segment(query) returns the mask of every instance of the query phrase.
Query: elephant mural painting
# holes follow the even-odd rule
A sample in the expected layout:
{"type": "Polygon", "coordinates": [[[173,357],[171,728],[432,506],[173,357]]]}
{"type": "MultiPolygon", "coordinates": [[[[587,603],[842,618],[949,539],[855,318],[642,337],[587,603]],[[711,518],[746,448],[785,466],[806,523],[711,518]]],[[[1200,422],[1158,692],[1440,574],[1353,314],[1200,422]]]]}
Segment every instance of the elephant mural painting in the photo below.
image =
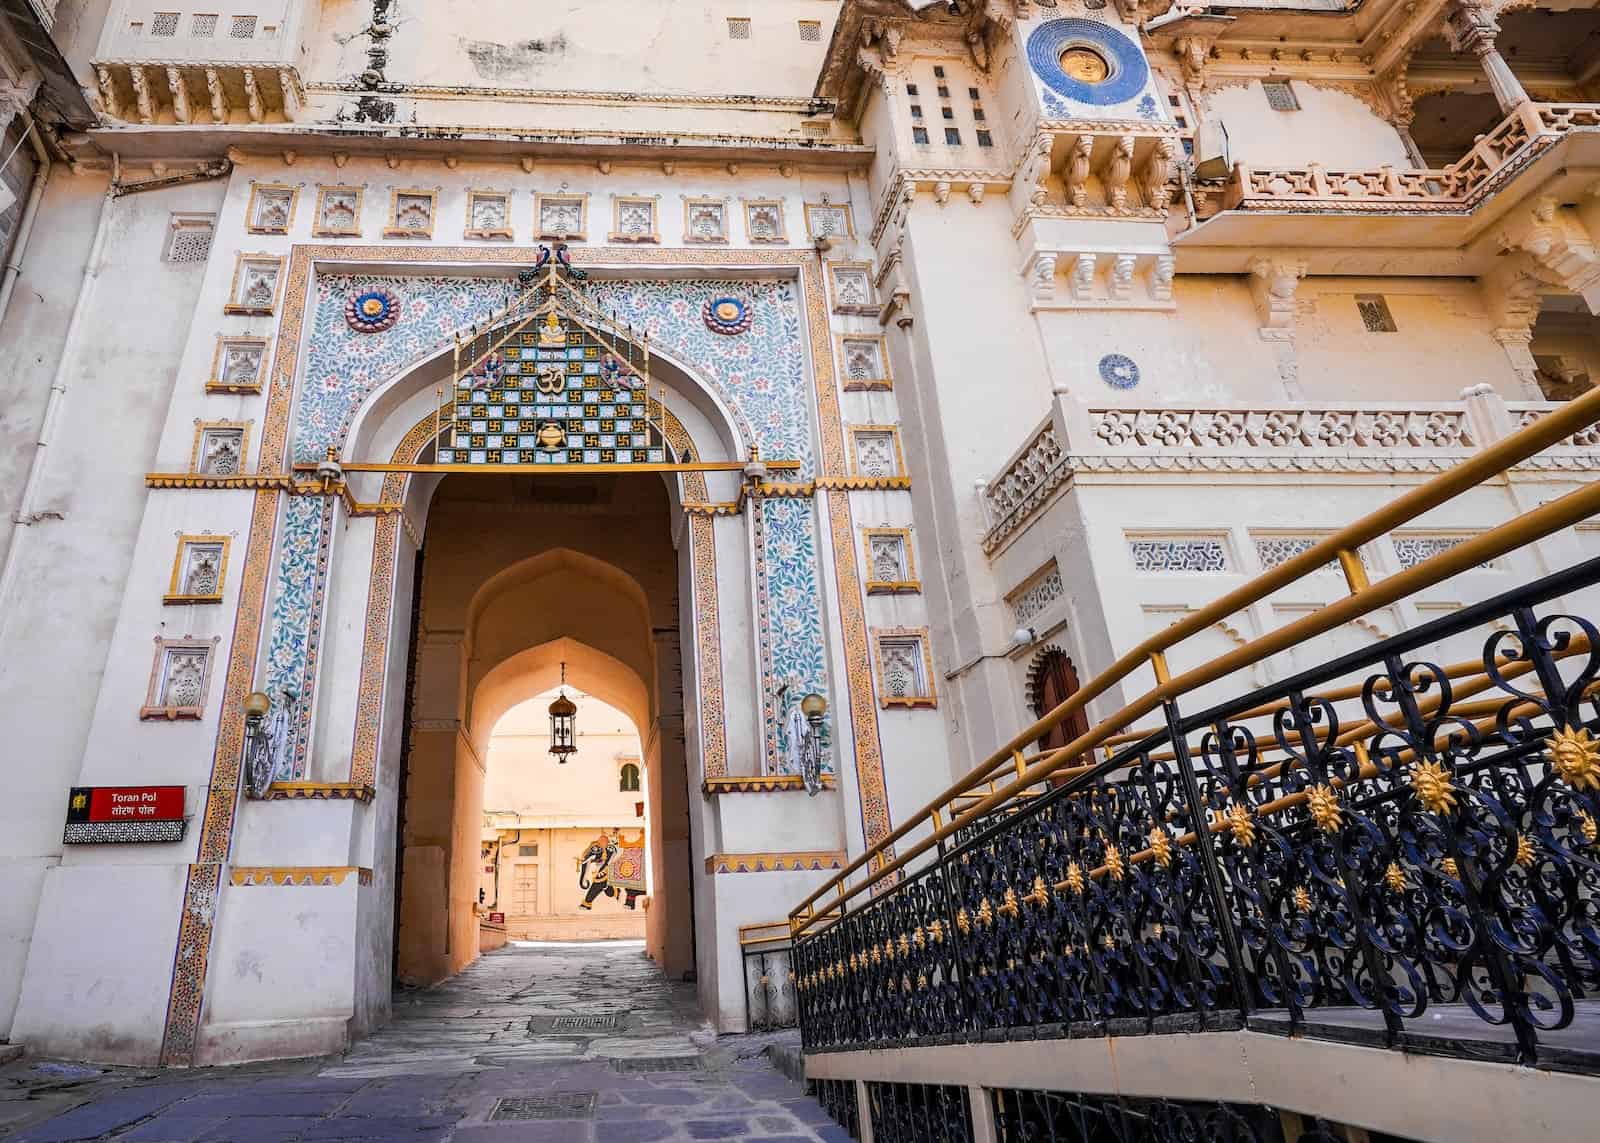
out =
{"type": "Polygon", "coordinates": [[[603,895],[610,898],[622,897],[624,907],[635,910],[637,899],[646,892],[644,869],[644,835],[642,830],[635,839],[624,839],[620,832],[616,834],[601,833],[577,860],[579,887],[587,892],[579,908],[592,911],[594,902],[603,895]]]}

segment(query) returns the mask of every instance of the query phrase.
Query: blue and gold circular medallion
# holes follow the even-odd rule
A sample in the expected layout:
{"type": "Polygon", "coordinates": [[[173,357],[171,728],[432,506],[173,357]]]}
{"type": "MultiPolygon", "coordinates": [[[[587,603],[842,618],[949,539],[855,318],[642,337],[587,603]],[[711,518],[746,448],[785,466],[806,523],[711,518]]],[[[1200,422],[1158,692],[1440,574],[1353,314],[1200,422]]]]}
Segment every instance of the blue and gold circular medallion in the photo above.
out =
{"type": "Polygon", "coordinates": [[[729,296],[711,298],[704,305],[702,315],[706,326],[714,332],[728,336],[745,333],[753,324],[753,314],[749,305],[743,300],[729,296]]]}
{"type": "Polygon", "coordinates": [[[1140,378],[1139,366],[1130,358],[1121,354],[1109,354],[1101,358],[1098,364],[1098,371],[1103,381],[1114,389],[1125,390],[1133,389],[1138,385],[1140,378]]]}
{"type": "Polygon", "coordinates": [[[384,332],[396,324],[400,315],[400,299],[391,291],[381,288],[372,288],[354,294],[347,300],[345,311],[346,323],[356,331],[366,333],[384,332]]]}
{"type": "Polygon", "coordinates": [[[1062,18],[1039,25],[1028,37],[1026,49],[1030,66],[1041,81],[1054,92],[1076,102],[1105,107],[1135,98],[1143,89],[1149,76],[1149,67],[1138,45],[1128,36],[1107,25],[1081,18],[1062,18]]]}

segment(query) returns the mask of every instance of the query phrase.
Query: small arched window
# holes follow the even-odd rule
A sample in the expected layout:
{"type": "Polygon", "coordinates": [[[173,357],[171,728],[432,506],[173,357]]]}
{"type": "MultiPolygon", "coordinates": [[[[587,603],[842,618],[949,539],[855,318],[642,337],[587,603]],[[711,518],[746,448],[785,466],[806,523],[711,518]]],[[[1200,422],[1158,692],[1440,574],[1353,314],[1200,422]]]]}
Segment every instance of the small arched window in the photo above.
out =
{"type": "MultiPolygon", "coordinates": [[[[1035,717],[1042,717],[1078,691],[1080,683],[1071,658],[1061,648],[1052,645],[1042,650],[1034,660],[1029,672],[1029,702],[1035,717]]],[[[1061,722],[1038,741],[1040,750],[1051,750],[1065,745],[1087,732],[1088,722],[1085,712],[1080,709],[1061,722]]]]}
{"type": "Polygon", "coordinates": [[[624,792],[638,792],[640,788],[640,771],[637,765],[630,763],[622,765],[620,772],[619,791],[624,792]]]}

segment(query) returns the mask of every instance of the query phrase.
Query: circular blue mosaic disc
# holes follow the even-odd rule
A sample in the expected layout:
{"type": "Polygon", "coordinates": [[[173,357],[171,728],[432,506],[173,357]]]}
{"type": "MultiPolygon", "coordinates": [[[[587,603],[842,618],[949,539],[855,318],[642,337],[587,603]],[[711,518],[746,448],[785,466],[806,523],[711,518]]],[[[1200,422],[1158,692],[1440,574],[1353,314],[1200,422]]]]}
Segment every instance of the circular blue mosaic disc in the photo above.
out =
{"type": "Polygon", "coordinates": [[[390,290],[374,288],[360,292],[347,299],[345,317],[350,327],[360,332],[380,332],[391,328],[399,318],[400,308],[399,299],[390,290]]]}
{"type": "Polygon", "coordinates": [[[1118,30],[1088,19],[1064,18],[1043,23],[1030,34],[1027,43],[1027,54],[1031,68],[1043,83],[1060,95],[1077,102],[1097,106],[1106,106],[1132,99],[1143,89],[1148,78],[1148,65],[1137,44],[1118,30]],[[1062,55],[1075,47],[1087,47],[1102,57],[1109,66],[1106,78],[1098,83],[1088,83],[1068,75],[1061,63],[1062,55]]]}
{"type": "Polygon", "coordinates": [[[736,297],[725,296],[709,299],[704,306],[702,315],[706,326],[714,332],[726,335],[739,334],[748,331],[753,321],[753,316],[747,303],[736,297]]]}
{"type": "Polygon", "coordinates": [[[1130,358],[1120,354],[1110,354],[1101,358],[1098,364],[1098,371],[1103,381],[1114,389],[1129,390],[1137,386],[1140,378],[1139,366],[1130,358]]]}

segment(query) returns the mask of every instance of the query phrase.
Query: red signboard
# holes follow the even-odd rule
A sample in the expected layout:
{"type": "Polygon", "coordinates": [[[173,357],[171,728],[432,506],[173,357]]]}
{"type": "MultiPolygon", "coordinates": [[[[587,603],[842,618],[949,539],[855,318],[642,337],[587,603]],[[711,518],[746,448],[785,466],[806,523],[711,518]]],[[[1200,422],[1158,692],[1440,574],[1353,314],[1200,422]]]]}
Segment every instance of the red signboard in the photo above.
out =
{"type": "Polygon", "coordinates": [[[69,803],[68,821],[99,823],[122,821],[169,821],[184,817],[184,786],[140,786],[136,787],[107,787],[73,788],[69,803]]]}
{"type": "Polygon", "coordinates": [[[137,842],[167,842],[181,840],[186,829],[184,786],[95,787],[74,787],[70,789],[67,819],[63,840],[67,844],[103,844],[137,842]]]}
{"type": "Polygon", "coordinates": [[[505,914],[502,912],[491,912],[488,919],[490,923],[501,924],[505,924],[505,914]]]}

